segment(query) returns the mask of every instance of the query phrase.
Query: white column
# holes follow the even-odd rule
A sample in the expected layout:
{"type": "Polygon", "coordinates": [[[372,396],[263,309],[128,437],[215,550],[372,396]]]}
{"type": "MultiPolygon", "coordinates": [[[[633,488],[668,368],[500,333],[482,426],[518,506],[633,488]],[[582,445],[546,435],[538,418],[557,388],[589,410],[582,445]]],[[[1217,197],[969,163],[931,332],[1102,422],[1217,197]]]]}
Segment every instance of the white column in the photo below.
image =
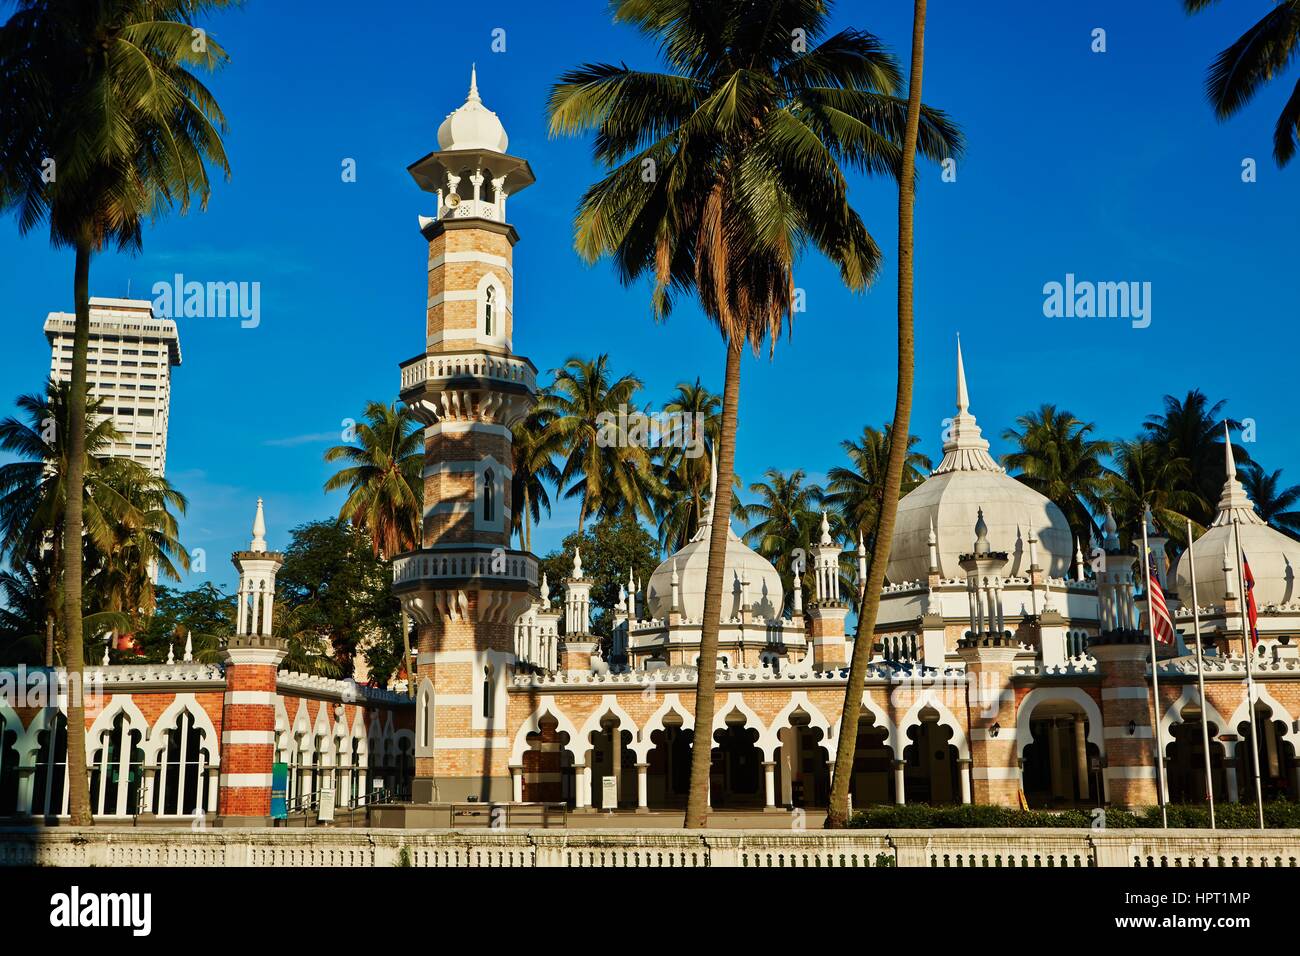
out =
{"type": "Polygon", "coordinates": [[[522,766],[511,766],[510,770],[512,781],[512,798],[515,803],[523,803],[523,770],[522,766]]]}
{"type": "Polygon", "coordinates": [[[585,809],[589,804],[591,779],[590,756],[587,763],[577,769],[577,785],[575,797],[576,809],[585,809]]]}
{"type": "Polygon", "coordinates": [[[217,805],[219,788],[219,767],[210,763],[207,768],[208,787],[207,790],[207,810],[211,813],[215,813],[217,809],[217,805]]]}
{"type": "Polygon", "coordinates": [[[187,812],[186,795],[188,734],[187,719],[192,719],[187,711],[182,711],[179,727],[180,739],[178,770],[178,778],[177,814],[183,815],[187,812]]]}
{"type": "Polygon", "coordinates": [[[637,803],[638,809],[644,810],[648,809],[648,763],[641,762],[636,764],[637,774],[637,803]]]}
{"type": "Polygon", "coordinates": [[[128,781],[131,751],[132,749],[130,727],[124,719],[122,726],[119,750],[117,800],[117,814],[122,815],[127,814],[128,781]]]}
{"type": "Polygon", "coordinates": [[[971,760],[964,758],[958,760],[959,766],[959,777],[961,800],[962,804],[970,804],[972,800],[971,771],[971,760]]]}
{"type": "Polygon", "coordinates": [[[896,795],[895,800],[896,804],[901,805],[905,804],[905,762],[900,760],[894,760],[894,767],[895,785],[896,795]]]}
{"type": "Polygon", "coordinates": [[[1086,745],[1086,735],[1085,720],[1083,715],[1076,715],[1074,719],[1076,770],[1077,779],[1076,784],[1077,794],[1080,800],[1087,800],[1089,795],[1089,775],[1086,745]]]}
{"type": "Polygon", "coordinates": [[[764,761],[763,765],[764,773],[765,795],[765,806],[769,808],[775,808],[775,761],[764,761]]]}

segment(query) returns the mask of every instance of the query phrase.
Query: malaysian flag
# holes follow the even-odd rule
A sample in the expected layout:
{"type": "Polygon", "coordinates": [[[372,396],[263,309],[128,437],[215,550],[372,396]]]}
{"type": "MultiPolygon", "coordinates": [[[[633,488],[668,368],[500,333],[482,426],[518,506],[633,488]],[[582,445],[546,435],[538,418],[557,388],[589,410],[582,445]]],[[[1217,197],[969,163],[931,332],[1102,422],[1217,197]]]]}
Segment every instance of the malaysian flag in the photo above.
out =
{"type": "Polygon", "coordinates": [[[1175,640],[1175,630],[1160,583],[1154,569],[1154,559],[1152,554],[1148,552],[1147,568],[1148,580],[1148,600],[1150,617],[1155,640],[1163,644],[1173,644],[1175,640]]]}
{"type": "Polygon", "coordinates": [[[1254,593],[1255,581],[1248,562],[1243,551],[1242,556],[1242,567],[1246,599],[1246,604],[1252,649],[1256,648],[1259,642],[1258,623],[1258,610],[1254,593]]]}

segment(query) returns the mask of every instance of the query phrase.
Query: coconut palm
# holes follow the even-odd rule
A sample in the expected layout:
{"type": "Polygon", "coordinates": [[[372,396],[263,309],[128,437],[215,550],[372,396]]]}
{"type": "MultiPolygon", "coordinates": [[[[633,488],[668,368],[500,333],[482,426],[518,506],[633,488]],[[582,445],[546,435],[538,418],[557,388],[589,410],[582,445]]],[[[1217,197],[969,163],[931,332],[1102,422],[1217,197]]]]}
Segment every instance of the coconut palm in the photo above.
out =
{"type": "Polygon", "coordinates": [[[752,503],[734,508],[741,521],[754,522],[745,534],[745,538],[754,549],[777,568],[781,575],[788,603],[792,602],[795,587],[804,587],[805,579],[811,581],[811,549],[819,540],[824,492],[817,484],[806,484],[806,473],[798,468],[787,475],[773,468],[763,473],[766,480],[752,483],[748,490],[756,499],[752,503]]]}
{"type": "MultiPolygon", "coordinates": [[[[339,511],[339,519],[365,530],[370,536],[374,555],[389,559],[418,546],[422,532],[424,447],[421,429],[409,408],[370,400],[365,407],[364,420],[355,426],[356,443],[333,446],[324,453],[326,462],[343,461],[348,465],[327,480],[324,487],[326,492],[346,488],[348,495],[339,511]]],[[[411,657],[409,628],[404,606],[400,618],[405,667],[409,672],[411,657]]],[[[414,681],[408,680],[408,694],[414,696],[414,681]]]]}
{"type": "MultiPolygon", "coordinates": [[[[1221,415],[1226,400],[1212,404],[1200,390],[1193,389],[1182,400],[1170,395],[1164,396],[1164,413],[1148,416],[1145,421],[1143,438],[1154,443],[1167,460],[1184,459],[1190,472],[1177,489],[1196,495],[1200,502],[1190,516],[1197,525],[1208,525],[1214,518],[1214,505],[1225,480],[1224,468],[1223,427],[1225,420],[1221,415]]],[[[1249,460],[1248,452],[1234,443],[1233,450],[1238,464],[1249,460]]],[[[1240,423],[1231,419],[1225,419],[1231,429],[1240,429],[1240,423]]]]}
{"type": "MultiPolygon", "coordinates": [[[[531,552],[531,531],[534,524],[540,522],[543,508],[549,516],[551,510],[551,501],[546,485],[557,487],[560,482],[560,472],[554,461],[560,450],[556,434],[548,430],[553,414],[544,402],[536,406],[513,426],[512,452],[511,531],[519,536],[521,549],[531,552]]],[[[545,400],[545,390],[540,397],[545,400]]]]}
{"type": "MultiPolygon", "coordinates": [[[[892,426],[886,422],[881,430],[866,425],[859,440],[846,439],[840,443],[851,463],[851,467],[835,466],[828,473],[828,490],[823,503],[836,512],[849,545],[854,545],[860,538],[868,548],[873,547],[883,501],[892,431],[892,426]]],[[[920,436],[910,435],[899,494],[905,495],[919,485],[933,466],[931,460],[921,453],[913,450],[921,441],[920,436]]]]}
{"type": "Polygon", "coordinates": [[[1265,522],[1277,530],[1300,540],[1300,485],[1283,487],[1280,469],[1268,474],[1257,462],[1251,461],[1241,467],[1242,484],[1255,506],[1256,511],[1265,522]]]}
{"type": "Polygon", "coordinates": [[[187,499],[167,481],[133,460],[110,459],[95,483],[90,495],[99,509],[109,517],[109,545],[101,549],[95,539],[87,541],[89,554],[87,588],[96,609],[123,614],[128,630],[118,632],[120,637],[135,632],[154,609],[154,573],[174,581],[181,580],[180,571],[190,569],[189,553],[180,544],[176,514],[185,514],[187,499]]]}
{"type": "MultiPolygon", "coordinates": [[[[216,102],[191,69],[216,69],[228,59],[223,49],[207,33],[195,30],[194,18],[233,0],[21,0],[0,33],[0,210],[16,212],[20,233],[48,223],[52,245],[75,249],[73,292],[75,319],[70,393],[72,430],[64,534],[64,615],[69,633],[82,633],[84,411],[86,400],[91,257],[109,246],[132,252],[141,249],[144,222],[174,207],[185,213],[194,200],[205,207],[209,193],[208,162],[229,175],[221,138],[226,123],[216,102]]],[[[68,735],[69,810],[73,825],[91,825],[84,734],[68,735]]],[[[80,641],[67,641],[69,678],[82,681],[84,664],[80,641]]],[[[68,724],[81,727],[85,714],[79,696],[69,701],[68,724]]]]}
{"type": "MultiPolygon", "coordinates": [[[[1274,79],[1290,65],[1300,42],[1300,0],[1276,0],[1275,6],[1228,47],[1222,51],[1208,69],[1205,86],[1207,96],[1220,122],[1229,119],[1243,108],[1266,83],[1274,79]]],[[[1285,166],[1295,155],[1297,133],[1300,129],[1300,80],[1298,80],[1277,119],[1274,132],[1273,154],[1278,166],[1285,166]]],[[[1217,0],[1182,0],[1188,13],[1201,12],[1217,0]]]]}
{"type": "MultiPolygon", "coordinates": [[[[652,278],[651,301],[656,318],[668,317],[675,297],[691,294],[722,334],[726,357],[716,485],[732,487],[742,351],[775,341],[793,316],[795,259],[809,244],[831,259],[851,290],[865,289],[879,267],[880,251],[849,202],[842,166],[896,176],[910,167],[911,157],[900,147],[907,113],[893,93],[899,81],[897,66],[873,35],[851,29],[827,36],[831,5],[823,0],[615,0],[615,21],[630,24],[659,45],[670,71],[644,72],[623,65],[589,64],[565,73],[552,91],[549,107],[552,134],[596,133],[593,153],[608,173],[584,194],[576,220],[576,247],[588,262],[609,256],[624,283],[652,278]]],[[[731,496],[723,494],[714,505],[695,703],[695,726],[712,727],[715,706],[716,656],[731,496]]],[[[694,747],[685,824],[692,828],[706,825],[710,746],[694,747]]],[[[926,111],[921,145],[927,155],[948,156],[960,138],[940,112],[926,111]]]]}
{"type": "Polygon", "coordinates": [[[1082,422],[1071,413],[1052,404],[1044,404],[1038,409],[1017,417],[1017,429],[1006,429],[1002,437],[1018,449],[1003,456],[1003,463],[1008,469],[1018,472],[1014,477],[1056,504],[1064,514],[1076,538],[1086,540],[1099,529],[1092,517],[1099,509],[1109,482],[1109,472],[1102,461],[1113,453],[1114,443],[1089,437],[1095,432],[1095,424],[1082,422]]]}
{"type": "Polygon", "coordinates": [[[1191,469],[1187,459],[1168,457],[1167,450],[1149,441],[1137,440],[1117,442],[1114,449],[1115,468],[1109,477],[1104,501],[1113,511],[1124,542],[1140,527],[1146,508],[1150,508],[1157,524],[1171,539],[1171,555],[1186,546],[1186,521],[1192,520],[1196,534],[1203,530],[1204,523],[1191,516],[1204,514],[1208,506],[1190,487],[1191,469]]]}
{"type": "Polygon", "coordinates": [[[561,454],[559,486],[564,497],[580,500],[578,532],[582,533],[587,517],[603,517],[629,513],[653,517],[652,502],[660,492],[647,441],[635,441],[636,436],[621,434],[619,418],[640,411],[634,400],[643,383],[631,374],[612,380],[607,354],[591,360],[572,357],[556,372],[549,393],[538,404],[550,417],[544,440],[561,454]]]}
{"type": "MultiPolygon", "coordinates": [[[[898,502],[908,449],[906,442],[891,442],[882,507],[865,586],[861,591],[855,640],[840,723],[832,789],[826,825],[838,829],[847,825],[849,789],[856,746],[861,705],[883,582],[894,530],[898,502]]],[[[903,135],[898,205],[898,373],[893,428],[900,434],[909,435],[914,369],[914,337],[913,322],[915,159],[923,114],[921,99],[926,11],[926,0],[914,0],[914,10],[906,124],[903,135]]]]}
{"type": "Polygon", "coordinates": [[[661,547],[670,552],[678,550],[692,538],[703,520],[712,474],[712,461],[720,428],[721,397],[702,386],[698,377],[694,383],[679,382],[675,395],[664,405],[664,414],[687,416],[684,420],[692,423],[690,433],[680,436],[679,442],[661,447],[659,472],[666,491],[655,505],[659,523],[659,539],[661,547]]]}

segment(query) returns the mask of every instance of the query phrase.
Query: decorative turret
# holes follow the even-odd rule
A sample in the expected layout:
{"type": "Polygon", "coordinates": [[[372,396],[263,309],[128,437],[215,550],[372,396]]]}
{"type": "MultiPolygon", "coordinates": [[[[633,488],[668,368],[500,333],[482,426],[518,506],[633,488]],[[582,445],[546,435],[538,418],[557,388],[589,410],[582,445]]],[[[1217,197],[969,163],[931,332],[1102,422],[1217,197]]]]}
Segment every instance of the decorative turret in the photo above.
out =
{"type": "Polygon", "coordinates": [[[1004,610],[1002,600],[1002,579],[1009,557],[1008,552],[993,551],[982,509],[979,508],[974,530],[975,539],[972,551],[961,556],[960,567],[966,572],[971,626],[968,641],[1001,643],[1006,639],[1004,610]]]}

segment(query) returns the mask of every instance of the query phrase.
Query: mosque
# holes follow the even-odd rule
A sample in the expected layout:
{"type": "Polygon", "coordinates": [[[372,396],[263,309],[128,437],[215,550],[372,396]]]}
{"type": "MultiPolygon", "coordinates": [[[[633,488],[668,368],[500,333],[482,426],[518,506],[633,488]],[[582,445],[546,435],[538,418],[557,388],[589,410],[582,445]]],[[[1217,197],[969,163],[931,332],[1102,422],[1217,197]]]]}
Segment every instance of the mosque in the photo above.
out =
{"type": "MultiPolygon", "coordinates": [[[[536,400],[536,369],[513,349],[513,250],[519,236],[507,217],[507,200],[535,182],[527,160],[508,154],[506,132],[472,81],[468,98],[437,130],[438,147],[408,169],[437,204],[418,224],[428,246],[426,340],[420,355],[400,365],[401,397],[425,427],[423,547],[395,558],[394,590],[419,632],[413,695],[280,671],[285,647],[270,625],[278,554],[270,550],[260,501],[249,549],[232,556],[240,572],[238,621],[221,664],[112,665],[91,670],[101,692],[85,725],[94,810],[101,818],[199,816],[223,825],[268,823],[277,773],[291,805],[330,790],[338,806],[353,806],[376,789],[406,808],[462,801],[564,802],[576,812],[598,808],[648,812],[685,806],[691,746],[700,734],[693,717],[711,515],[692,540],[619,598],[608,661],[590,631],[592,584],[577,553],[566,581],[539,580],[536,556],[511,548],[511,428],[536,400]]],[[[1005,473],[980,433],[960,349],[956,357],[956,406],[938,467],[901,502],[862,702],[851,791],[854,804],[926,802],[1045,807],[1155,804],[1160,742],[1171,801],[1203,801],[1207,787],[1201,722],[1208,723],[1212,785],[1219,801],[1253,801],[1256,769],[1266,798],[1300,797],[1300,604],[1294,583],[1300,545],[1262,523],[1237,479],[1229,444],[1217,519],[1174,568],[1164,566],[1164,534],[1147,519],[1155,566],[1179,634],[1152,662],[1136,552],[1124,549],[1113,517],[1087,559],[1058,506],[1005,473]],[[1259,642],[1250,647],[1235,555],[1245,552],[1255,576],[1259,642]],[[1204,649],[1204,704],[1197,684],[1197,643],[1204,649]]],[[[841,548],[824,527],[809,560],[815,586],[807,603],[795,592],[788,608],[779,571],[729,530],[712,741],[711,804],[734,811],[826,806],[852,645],[841,581],[841,548]]],[[[54,818],[66,812],[66,720],[62,708],[0,705],[0,814],[54,818]]]]}

